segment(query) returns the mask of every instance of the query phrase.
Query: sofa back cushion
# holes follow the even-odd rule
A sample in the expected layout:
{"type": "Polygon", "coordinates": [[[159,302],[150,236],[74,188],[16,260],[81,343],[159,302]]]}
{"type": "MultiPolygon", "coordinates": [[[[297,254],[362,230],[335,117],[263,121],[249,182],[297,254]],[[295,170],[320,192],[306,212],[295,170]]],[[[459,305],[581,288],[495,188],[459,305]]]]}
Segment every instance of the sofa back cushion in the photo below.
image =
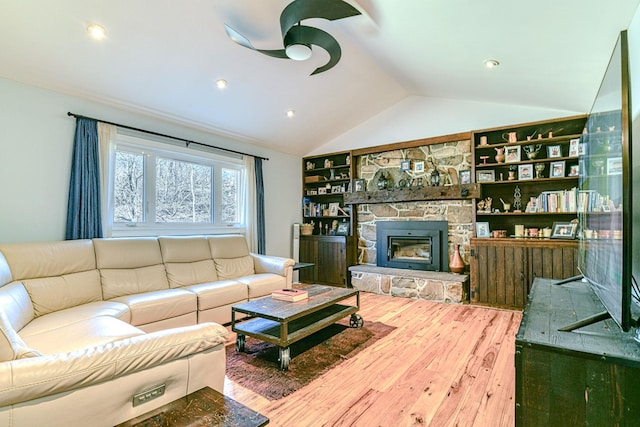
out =
{"type": "Polygon", "coordinates": [[[125,239],[94,239],[94,243],[97,266],[100,272],[102,287],[102,295],[105,300],[121,296],[161,290],[169,288],[165,268],[163,264],[159,244],[157,238],[127,238],[125,239]]]}
{"type": "Polygon", "coordinates": [[[212,259],[208,241],[204,236],[184,237],[175,237],[159,237],[158,239],[170,287],[174,288],[203,283],[213,282],[218,280],[215,265],[212,259]]]}
{"type": "Polygon", "coordinates": [[[254,264],[247,245],[245,237],[241,235],[219,235],[217,236],[209,236],[208,239],[212,257],[214,260],[218,277],[221,280],[235,279],[255,274],[254,264]]]}
{"type": "Polygon", "coordinates": [[[0,249],[9,266],[13,280],[22,282],[28,293],[33,305],[34,315],[38,316],[89,302],[102,300],[102,294],[99,277],[96,267],[94,249],[91,240],[75,240],[40,243],[24,243],[0,245],[0,249]]]}
{"type": "Polygon", "coordinates": [[[32,302],[35,316],[38,317],[53,312],[77,306],[88,303],[102,300],[102,295],[99,272],[96,270],[67,274],[62,276],[22,280],[28,292],[32,302]]]}

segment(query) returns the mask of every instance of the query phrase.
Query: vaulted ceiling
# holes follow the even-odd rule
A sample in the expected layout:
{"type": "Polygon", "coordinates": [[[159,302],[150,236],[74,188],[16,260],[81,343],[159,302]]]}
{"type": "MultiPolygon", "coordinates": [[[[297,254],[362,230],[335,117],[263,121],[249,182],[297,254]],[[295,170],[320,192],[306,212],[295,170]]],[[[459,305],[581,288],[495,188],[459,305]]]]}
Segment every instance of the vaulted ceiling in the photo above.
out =
{"type": "Polygon", "coordinates": [[[585,113],[591,106],[619,31],[629,26],[640,0],[543,0],[531,1],[495,0],[349,0],[363,15],[332,21],[312,19],[307,22],[332,34],[342,46],[342,59],[332,70],[310,77],[311,71],[328,61],[327,53],[315,47],[311,59],[299,62],[268,57],[235,44],[224,32],[225,22],[247,37],[257,49],[282,49],[279,16],[289,0],[66,0],[48,1],[26,0],[0,0],[0,77],[7,78],[141,112],[294,154],[306,154],[410,96],[476,101],[545,108],[585,113]],[[106,38],[98,42],[88,37],[86,27],[95,22],[106,28],[106,38]],[[489,71],[482,62],[488,59],[500,60],[500,66],[489,71]],[[227,89],[219,90],[215,83],[220,78],[228,81],[227,89]],[[296,110],[295,118],[285,116],[288,109],[296,110]]]}

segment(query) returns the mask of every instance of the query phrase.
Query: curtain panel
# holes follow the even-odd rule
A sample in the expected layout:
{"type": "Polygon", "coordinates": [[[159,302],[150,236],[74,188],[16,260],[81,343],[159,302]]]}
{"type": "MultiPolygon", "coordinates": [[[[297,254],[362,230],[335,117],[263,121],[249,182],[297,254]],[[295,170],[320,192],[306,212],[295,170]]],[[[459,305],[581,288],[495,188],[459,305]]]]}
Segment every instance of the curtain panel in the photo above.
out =
{"type": "Polygon", "coordinates": [[[103,236],[102,232],[99,149],[97,120],[83,118],[77,118],[73,149],[66,226],[66,240],[99,238],[103,236]]]}
{"type": "Polygon", "coordinates": [[[266,231],[265,218],[264,195],[263,173],[262,164],[262,158],[254,158],[256,192],[256,212],[257,234],[257,250],[259,254],[266,254],[266,231]]]}

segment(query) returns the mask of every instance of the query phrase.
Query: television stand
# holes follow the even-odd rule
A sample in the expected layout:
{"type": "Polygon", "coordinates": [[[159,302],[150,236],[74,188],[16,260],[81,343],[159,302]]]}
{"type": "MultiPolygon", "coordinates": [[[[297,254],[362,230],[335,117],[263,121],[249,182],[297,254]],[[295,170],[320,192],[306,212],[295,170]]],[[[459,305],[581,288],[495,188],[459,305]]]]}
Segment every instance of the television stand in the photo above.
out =
{"type": "Polygon", "coordinates": [[[516,337],[515,350],[516,380],[516,426],[545,426],[554,427],[596,425],[603,426],[637,427],[640,416],[640,344],[634,340],[634,334],[624,331],[611,319],[587,326],[580,330],[569,333],[557,331],[561,326],[602,311],[604,307],[590,286],[585,283],[575,282],[562,286],[555,286],[555,280],[536,278],[516,337]]]}

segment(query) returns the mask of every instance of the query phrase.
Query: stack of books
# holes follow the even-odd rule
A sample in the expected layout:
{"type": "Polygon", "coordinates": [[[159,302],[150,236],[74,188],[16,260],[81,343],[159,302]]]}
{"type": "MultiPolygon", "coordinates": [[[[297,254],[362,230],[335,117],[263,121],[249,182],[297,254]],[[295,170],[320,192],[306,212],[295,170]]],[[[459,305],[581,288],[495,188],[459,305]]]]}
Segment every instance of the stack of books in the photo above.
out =
{"type": "Polygon", "coordinates": [[[306,299],[308,298],[308,292],[303,290],[295,289],[282,289],[273,291],[271,295],[273,299],[281,300],[283,301],[294,302],[306,299]]]}

